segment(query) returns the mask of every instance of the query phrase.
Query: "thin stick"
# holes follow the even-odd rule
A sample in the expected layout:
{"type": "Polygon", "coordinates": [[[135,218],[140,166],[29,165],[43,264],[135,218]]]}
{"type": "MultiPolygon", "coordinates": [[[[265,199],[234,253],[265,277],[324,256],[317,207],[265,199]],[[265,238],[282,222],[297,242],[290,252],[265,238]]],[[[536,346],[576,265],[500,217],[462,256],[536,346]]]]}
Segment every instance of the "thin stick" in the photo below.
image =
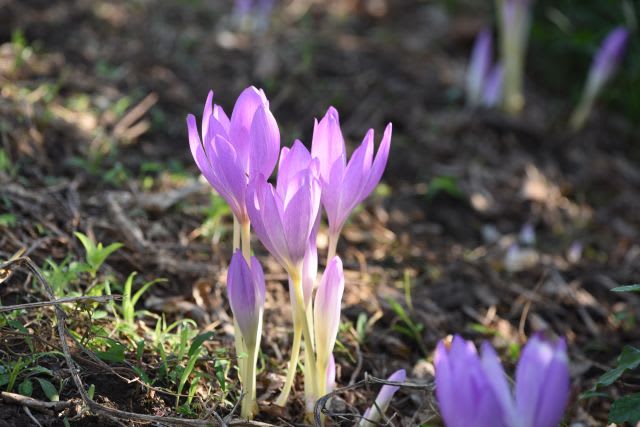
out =
{"type": "Polygon", "coordinates": [[[92,302],[103,303],[112,300],[119,300],[123,297],[120,295],[106,295],[102,296],[89,296],[69,297],[65,297],[50,301],[44,301],[6,306],[0,306],[0,313],[24,309],[31,309],[54,305],[87,301],[92,302]]]}

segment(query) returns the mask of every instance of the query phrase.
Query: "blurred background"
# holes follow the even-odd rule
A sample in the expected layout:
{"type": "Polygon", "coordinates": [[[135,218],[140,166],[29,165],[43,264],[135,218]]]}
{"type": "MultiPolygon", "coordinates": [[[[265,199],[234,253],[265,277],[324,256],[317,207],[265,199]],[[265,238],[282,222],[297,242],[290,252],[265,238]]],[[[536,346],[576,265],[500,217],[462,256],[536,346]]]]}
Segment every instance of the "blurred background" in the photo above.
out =
{"type": "MultiPolygon", "coordinates": [[[[329,106],[337,107],[351,150],[372,127],[378,143],[386,122],[394,123],[390,160],[381,185],[351,218],[339,247],[348,273],[344,307],[345,332],[360,324],[368,337],[342,332],[339,354],[339,385],[365,370],[381,377],[397,368],[407,368],[415,379],[431,380],[431,355],[436,341],[453,332],[479,340],[489,339],[515,362],[519,346],[532,331],[548,330],[568,338],[571,351],[573,396],[568,419],[594,426],[607,418],[609,400],[577,399],[614,360],[624,343],[640,342],[637,326],[640,303],[634,294],[612,294],[611,287],[640,281],[640,42],[638,38],[640,3],[636,0],[533,0],[531,29],[524,71],[525,106],[518,116],[503,114],[499,108],[468,108],[464,90],[475,38],[485,27],[497,34],[496,6],[492,1],[448,0],[284,0],[280,1],[178,0],[89,1],[0,0],[0,257],[6,259],[22,249],[40,265],[82,253],[73,232],[82,231],[104,243],[121,242],[126,246],[109,258],[108,266],[119,279],[136,269],[144,279],[168,278],[139,303],[152,312],[195,319],[199,326],[220,330],[219,346],[232,346],[222,282],[230,251],[231,213],[200,180],[188,148],[185,118],[188,112],[200,117],[208,89],[229,114],[240,91],[251,84],[264,89],[281,130],[283,146],[299,138],[309,147],[314,118],[321,118],[329,106]],[[580,99],[594,55],[608,33],[621,25],[631,34],[617,71],[600,94],[584,128],[572,132],[568,120],[580,99]]],[[[257,242],[253,245],[268,271],[266,363],[283,364],[286,359],[272,350],[288,340],[289,317],[284,274],[257,242]]],[[[396,407],[405,426],[418,420],[438,420],[428,397],[407,391],[396,407]]],[[[3,301],[20,301],[21,287],[4,287],[3,301]]],[[[360,407],[370,393],[363,391],[344,399],[360,407]]],[[[619,394],[632,382],[610,392],[619,394]]]]}

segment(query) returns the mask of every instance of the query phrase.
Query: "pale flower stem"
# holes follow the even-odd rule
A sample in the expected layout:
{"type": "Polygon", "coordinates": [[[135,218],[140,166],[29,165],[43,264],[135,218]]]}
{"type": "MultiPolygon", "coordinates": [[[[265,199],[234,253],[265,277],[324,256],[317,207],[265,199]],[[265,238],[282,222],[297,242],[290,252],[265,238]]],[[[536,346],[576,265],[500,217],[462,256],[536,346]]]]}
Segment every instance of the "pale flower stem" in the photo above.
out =
{"type": "Polygon", "coordinates": [[[247,349],[250,354],[248,356],[246,360],[246,371],[245,382],[243,385],[243,389],[244,393],[242,398],[241,409],[241,415],[243,418],[252,419],[256,408],[255,399],[256,390],[255,373],[257,354],[256,349],[247,349]]]}
{"type": "Polygon", "coordinates": [[[238,369],[238,373],[241,383],[244,385],[246,381],[246,357],[240,357],[243,353],[247,354],[247,350],[242,339],[242,336],[238,324],[234,318],[234,342],[235,346],[238,369]]]}
{"type": "Polygon", "coordinates": [[[334,258],[336,254],[338,241],[340,236],[340,232],[339,231],[334,233],[330,231],[329,234],[329,238],[328,251],[327,256],[326,265],[328,265],[330,261],[334,258]]]}
{"type": "Polygon", "coordinates": [[[590,115],[593,105],[594,98],[587,95],[584,95],[571,117],[570,122],[571,128],[575,131],[579,130],[583,127],[590,115]]]}
{"type": "Polygon", "coordinates": [[[234,254],[236,250],[240,249],[240,224],[238,220],[234,214],[233,219],[233,252],[234,254]]]}
{"type": "Polygon", "coordinates": [[[295,375],[298,362],[301,344],[302,328],[298,325],[294,323],[294,328],[293,343],[292,343],[290,359],[284,386],[276,402],[276,405],[284,407],[286,405],[295,375]]]}
{"type": "Polygon", "coordinates": [[[241,243],[243,256],[249,265],[251,265],[251,253],[250,230],[250,222],[246,221],[241,224],[241,229],[240,233],[241,237],[241,243]]]}

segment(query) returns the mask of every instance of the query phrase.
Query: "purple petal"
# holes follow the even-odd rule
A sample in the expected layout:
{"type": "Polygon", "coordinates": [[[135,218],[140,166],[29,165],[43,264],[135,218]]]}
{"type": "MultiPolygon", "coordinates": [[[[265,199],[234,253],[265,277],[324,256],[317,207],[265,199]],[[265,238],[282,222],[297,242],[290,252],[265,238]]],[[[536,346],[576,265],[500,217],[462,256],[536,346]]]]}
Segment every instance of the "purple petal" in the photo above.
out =
{"type": "Polygon", "coordinates": [[[249,349],[256,345],[260,320],[262,315],[264,290],[264,277],[261,266],[257,260],[252,259],[253,268],[250,268],[239,250],[233,256],[230,264],[227,279],[227,289],[230,305],[233,313],[243,337],[249,349]]]}
{"type": "Polygon", "coordinates": [[[496,107],[502,98],[503,90],[504,70],[501,64],[496,64],[491,70],[486,79],[482,103],[483,106],[490,108],[496,107]]]}
{"type": "Polygon", "coordinates": [[[250,130],[254,115],[258,108],[262,105],[269,105],[262,91],[260,91],[252,86],[243,91],[238,98],[235,104],[230,121],[230,139],[237,152],[242,164],[248,164],[251,143],[250,138],[250,130]]]}
{"type": "MultiPolygon", "coordinates": [[[[336,214],[336,223],[329,223],[331,230],[335,232],[339,231],[351,212],[361,200],[361,195],[365,189],[371,167],[373,152],[373,132],[371,129],[365,137],[361,145],[353,153],[345,170],[342,182],[340,188],[340,200],[336,214]]],[[[329,188],[328,191],[336,191],[329,188]]]]}
{"type": "Polygon", "coordinates": [[[561,340],[555,345],[536,335],[531,338],[524,349],[516,370],[516,388],[515,395],[518,412],[527,427],[554,427],[561,421],[568,399],[569,391],[569,382],[568,361],[565,342],[561,340]]]}
{"type": "Polygon", "coordinates": [[[306,172],[309,168],[312,160],[311,155],[304,145],[297,139],[291,148],[283,147],[281,153],[277,179],[277,190],[286,205],[291,197],[296,192],[303,181],[304,174],[300,174],[306,172]]]}
{"type": "Polygon", "coordinates": [[[314,300],[315,338],[317,352],[326,352],[318,358],[324,357],[327,361],[329,356],[333,351],[340,323],[341,303],[342,297],[344,290],[344,276],[342,262],[340,258],[336,256],[329,263],[323,275],[314,300]]]}
{"type": "MultiPolygon", "coordinates": [[[[245,221],[247,217],[245,202],[247,181],[244,173],[239,163],[236,151],[229,141],[219,135],[215,138],[205,142],[205,151],[212,165],[212,171],[215,181],[210,181],[216,190],[228,203],[239,221],[245,221]]],[[[212,118],[211,123],[216,121],[212,118]]]]}
{"type": "MultiPolygon", "coordinates": [[[[400,386],[386,385],[384,384],[375,400],[375,404],[368,408],[363,417],[364,417],[363,422],[359,425],[364,426],[374,426],[382,420],[382,414],[384,414],[388,408],[395,393],[399,390],[400,386]]],[[[402,382],[406,381],[406,372],[404,369],[400,369],[392,374],[387,380],[393,382],[402,382]]]]}
{"type": "Polygon", "coordinates": [[[199,136],[198,133],[195,117],[190,113],[187,117],[187,122],[189,141],[190,149],[195,162],[200,171],[207,180],[212,186],[215,181],[212,171],[210,163],[206,155],[199,136]]]}
{"type": "Polygon", "coordinates": [[[256,235],[267,249],[286,270],[289,266],[290,262],[287,255],[287,245],[282,222],[282,214],[278,205],[277,196],[271,184],[267,183],[265,177],[261,175],[250,182],[247,191],[247,210],[256,235]]]}
{"type": "Polygon", "coordinates": [[[492,62],[492,36],[489,29],[485,29],[479,33],[475,41],[469,66],[467,73],[466,89],[467,95],[467,100],[470,105],[476,105],[480,104],[486,79],[492,62]]]}
{"type": "Polygon", "coordinates": [[[369,177],[364,191],[361,196],[361,200],[364,200],[374,189],[378,184],[382,176],[388,160],[392,135],[392,125],[390,122],[386,128],[380,145],[377,152],[375,159],[371,168],[369,177]]]}
{"type": "Polygon", "coordinates": [[[284,213],[282,219],[288,250],[288,257],[294,265],[302,262],[310,234],[315,223],[318,214],[320,198],[320,193],[319,182],[308,172],[305,181],[291,197],[284,209],[284,213]]]}
{"type": "Polygon", "coordinates": [[[212,101],[214,93],[210,90],[206,99],[203,112],[202,121],[202,132],[203,138],[204,140],[206,135],[209,128],[209,119],[212,113],[212,101]]]}
{"type": "Polygon", "coordinates": [[[319,159],[320,163],[320,176],[323,181],[327,182],[332,169],[336,164],[344,169],[346,162],[346,150],[343,136],[340,127],[338,111],[331,106],[321,121],[315,123],[312,141],[312,156],[319,159]]]}
{"type": "Polygon", "coordinates": [[[250,152],[250,168],[249,172],[250,176],[256,176],[259,174],[269,177],[272,173],[278,160],[278,155],[280,148],[280,133],[275,118],[264,104],[259,106],[254,115],[250,130],[250,139],[251,143],[250,152]]]}
{"type": "Polygon", "coordinates": [[[224,134],[229,135],[230,127],[230,121],[228,117],[221,106],[217,105],[214,105],[213,110],[212,116],[222,125],[226,133],[224,134]]]}
{"type": "Polygon", "coordinates": [[[320,215],[317,215],[317,218],[308,241],[307,248],[305,253],[303,262],[302,279],[303,291],[305,307],[309,306],[317,278],[318,264],[318,256],[316,238],[320,222],[320,215]]]}
{"type": "Polygon", "coordinates": [[[441,409],[441,414],[446,426],[453,427],[472,426],[485,427],[500,427],[504,426],[502,410],[494,391],[480,362],[474,344],[456,335],[448,348],[442,341],[438,345],[435,357],[436,379],[436,396],[441,409]]]}
{"type": "Polygon", "coordinates": [[[499,358],[492,346],[487,342],[482,343],[482,352],[481,361],[482,367],[493,390],[502,408],[504,414],[504,418],[508,425],[517,425],[517,415],[514,400],[508,383],[507,378],[499,358]]]}
{"type": "Polygon", "coordinates": [[[590,78],[594,80],[597,88],[592,89],[598,92],[602,87],[615,73],[624,55],[629,36],[629,31],[624,27],[618,27],[609,33],[601,45],[594,58],[590,73],[590,78]]]}

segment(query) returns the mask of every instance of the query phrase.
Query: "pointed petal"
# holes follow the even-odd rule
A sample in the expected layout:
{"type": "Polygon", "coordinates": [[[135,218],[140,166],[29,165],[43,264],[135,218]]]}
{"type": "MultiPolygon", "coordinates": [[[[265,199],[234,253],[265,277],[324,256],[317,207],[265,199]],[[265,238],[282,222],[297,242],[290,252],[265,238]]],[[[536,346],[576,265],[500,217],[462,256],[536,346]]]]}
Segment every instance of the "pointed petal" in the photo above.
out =
{"type": "Polygon", "coordinates": [[[198,132],[195,118],[191,113],[187,117],[187,122],[189,141],[190,149],[195,162],[202,174],[215,189],[218,184],[212,170],[211,165],[202,145],[198,132]]]}
{"type": "Polygon", "coordinates": [[[243,91],[238,98],[235,104],[230,121],[230,140],[234,146],[243,165],[247,165],[249,161],[250,145],[250,130],[254,115],[257,109],[262,105],[268,103],[263,93],[252,86],[243,91]]]}
{"type": "Polygon", "coordinates": [[[277,182],[277,190],[287,205],[288,200],[292,195],[292,193],[296,192],[301,182],[303,175],[299,174],[308,170],[312,159],[310,153],[300,140],[296,140],[290,149],[283,147],[278,171],[277,182]]]}
{"type": "Polygon", "coordinates": [[[328,181],[331,170],[336,162],[344,168],[346,161],[346,150],[343,136],[340,127],[338,111],[334,108],[330,107],[324,117],[320,122],[315,124],[312,140],[312,156],[319,159],[320,163],[320,176],[324,181],[328,181]]]}
{"type": "Polygon", "coordinates": [[[481,364],[489,382],[503,410],[503,413],[508,425],[517,426],[517,414],[513,397],[508,384],[506,375],[499,358],[492,346],[485,341],[482,346],[481,364]]]}
{"type": "Polygon", "coordinates": [[[310,183],[301,187],[292,196],[290,201],[285,209],[282,221],[286,238],[289,257],[294,265],[302,262],[312,227],[315,222],[317,213],[317,207],[314,211],[314,205],[313,195],[310,183]]]}
{"type": "Polygon", "coordinates": [[[227,137],[228,138],[229,138],[230,126],[230,121],[228,117],[221,106],[217,105],[214,105],[213,110],[212,116],[218,120],[225,130],[227,137]]]}
{"type": "MultiPolygon", "coordinates": [[[[210,160],[215,178],[215,183],[214,187],[219,194],[227,201],[237,218],[242,221],[247,217],[245,203],[247,181],[246,177],[239,164],[237,155],[234,148],[228,141],[219,135],[214,139],[210,140],[205,146],[205,150],[210,160]]],[[[212,118],[211,122],[216,121],[212,118]]]]}
{"type": "Polygon", "coordinates": [[[342,297],[344,290],[344,276],[342,262],[340,258],[336,255],[329,263],[323,275],[314,300],[314,314],[316,353],[319,361],[323,361],[327,362],[333,350],[335,344],[340,323],[341,305],[342,297]]]}
{"type": "Polygon", "coordinates": [[[206,139],[206,135],[209,128],[209,119],[212,113],[212,100],[214,95],[212,90],[210,90],[206,99],[203,111],[202,122],[202,131],[203,139],[206,139]]]}
{"type": "Polygon", "coordinates": [[[375,159],[371,168],[367,183],[363,192],[361,195],[361,201],[365,199],[374,189],[378,184],[382,176],[388,160],[392,135],[392,125],[390,122],[386,128],[380,145],[377,152],[375,159]]]}
{"type": "Polygon", "coordinates": [[[250,176],[257,176],[257,174],[263,174],[266,178],[272,174],[278,159],[278,155],[280,148],[280,133],[275,118],[264,104],[259,106],[253,118],[250,130],[250,139],[251,143],[250,152],[250,168],[249,172],[250,176]]]}

